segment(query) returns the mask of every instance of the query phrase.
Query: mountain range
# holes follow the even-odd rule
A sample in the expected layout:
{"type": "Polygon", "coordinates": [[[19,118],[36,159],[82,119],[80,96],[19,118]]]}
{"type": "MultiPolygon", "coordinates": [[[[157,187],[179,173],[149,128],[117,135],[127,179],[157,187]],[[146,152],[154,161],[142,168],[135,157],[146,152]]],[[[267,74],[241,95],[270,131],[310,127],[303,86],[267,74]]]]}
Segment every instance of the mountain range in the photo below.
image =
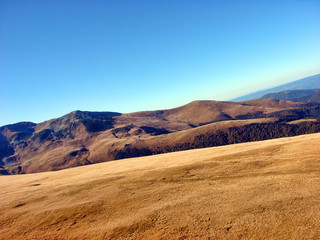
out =
{"type": "Polygon", "coordinates": [[[59,118],[36,124],[29,122],[24,122],[0,127],[0,170],[2,174],[13,174],[30,173],[61,169],[118,159],[156,154],[189,149],[223,145],[240,142],[244,142],[267,139],[277,137],[289,136],[318,131],[320,123],[315,120],[320,117],[320,105],[315,103],[307,103],[268,99],[259,99],[251,101],[239,102],[195,101],[180,107],[166,110],[139,112],[124,114],[112,112],[95,112],[75,111],[59,118]],[[291,122],[307,118],[308,119],[298,124],[286,124],[291,122]]]}
{"type": "Polygon", "coordinates": [[[270,93],[274,93],[286,91],[291,90],[314,89],[320,89],[320,74],[318,74],[305,78],[301,79],[285,84],[275,87],[262,90],[242,96],[236,98],[231,100],[232,101],[246,101],[263,97],[265,95],[270,93]]]}
{"type": "Polygon", "coordinates": [[[264,99],[269,99],[284,100],[288,100],[296,102],[315,102],[320,103],[320,89],[310,89],[306,90],[304,89],[302,90],[289,90],[281,92],[275,93],[270,93],[263,96],[261,97],[264,99]]]}
{"type": "MultiPolygon", "coordinates": [[[[114,112],[99,112],[75,111],[58,118],[37,124],[30,122],[22,122],[0,127],[0,174],[22,174],[56,170],[102,162],[120,159],[172,152],[183,150],[224,145],[283,137],[292,136],[320,131],[320,112],[319,89],[310,89],[310,80],[316,87],[320,74],[310,78],[300,80],[284,86],[304,86],[309,89],[299,90],[287,90],[282,92],[265,94],[261,99],[239,102],[201,101],[195,101],[173,109],[137,112],[125,114],[114,112]]],[[[283,86],[276,89],[283,89],[283,86]]]]}

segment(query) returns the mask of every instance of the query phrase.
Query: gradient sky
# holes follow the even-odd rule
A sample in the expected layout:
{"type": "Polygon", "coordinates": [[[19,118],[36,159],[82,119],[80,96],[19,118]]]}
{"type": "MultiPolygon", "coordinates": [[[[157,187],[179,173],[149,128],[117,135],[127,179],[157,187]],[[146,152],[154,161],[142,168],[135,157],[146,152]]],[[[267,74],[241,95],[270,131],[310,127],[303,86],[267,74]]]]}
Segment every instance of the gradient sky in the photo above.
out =
{"type": "Polygon", "coordinates": [[[32,121],[36,123],[63,115],[74,110],[131,112],[145,110],[167,109],[182,105],[194,100],[227,100],[257,90],[270,87],[316,74],[320,72],[320,0],[269,0],[263,1],[229,0],[211,1],[199,0],[162,0],[154,1],[126,0],[103,1],[65,0],[0,0],[0,126],[21,121],[32,121]]]}

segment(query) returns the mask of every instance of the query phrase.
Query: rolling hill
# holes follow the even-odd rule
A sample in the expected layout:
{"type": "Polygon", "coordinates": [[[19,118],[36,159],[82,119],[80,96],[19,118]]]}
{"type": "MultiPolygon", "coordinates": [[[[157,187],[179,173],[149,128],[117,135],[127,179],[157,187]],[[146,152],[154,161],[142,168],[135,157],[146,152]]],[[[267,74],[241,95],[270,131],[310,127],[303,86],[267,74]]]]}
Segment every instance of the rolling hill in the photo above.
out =
{"type": "Polygon", "coordinates": [[[165,110],[140,112],[125,114],[110,112],[91,112],[75,111],[61,117],[38,124],[24,122],[0,127],[0,174],[18,174],[57,170],[84,165],[131,157],[136,157],[176,151],[244,142],[291,136],[319,131],[319,121],[315,121],[320,117],[320,104],[295,103],[290,101],[280,101],[272,99],[259,99],[251,101],[241,102],[195,101],[177,108],[165,110]],[[313,122],[299,122],[299,124],[286,124],[289,122],[305,118],[316,119],[313,122]]]}
{"type": "Polygon", "coordinates": [[[67,169],[60,171],[21,175],[0,176],[0,239],[178,239],[320,239],[320,171],[319,150],[320,133],[294,137],[177,152],[137,158],[127,159],[67,169]]]}

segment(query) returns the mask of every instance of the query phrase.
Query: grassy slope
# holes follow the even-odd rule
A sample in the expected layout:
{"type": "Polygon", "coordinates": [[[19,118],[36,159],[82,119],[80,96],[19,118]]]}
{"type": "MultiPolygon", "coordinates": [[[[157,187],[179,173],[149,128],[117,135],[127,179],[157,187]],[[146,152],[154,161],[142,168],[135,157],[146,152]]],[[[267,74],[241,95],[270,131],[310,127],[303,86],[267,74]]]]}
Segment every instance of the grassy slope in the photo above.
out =
{"type": "Polygon", "coordinates": [[[60,171],[23,175],[0,176],[0,239],[180,239],[291,239],[319,239],[320,235],[320,150],[318,144],[320,140],[320,134],[310,134],[296,137],[186,151],[139,158],[122,160],[68,169],[60,171]]]}

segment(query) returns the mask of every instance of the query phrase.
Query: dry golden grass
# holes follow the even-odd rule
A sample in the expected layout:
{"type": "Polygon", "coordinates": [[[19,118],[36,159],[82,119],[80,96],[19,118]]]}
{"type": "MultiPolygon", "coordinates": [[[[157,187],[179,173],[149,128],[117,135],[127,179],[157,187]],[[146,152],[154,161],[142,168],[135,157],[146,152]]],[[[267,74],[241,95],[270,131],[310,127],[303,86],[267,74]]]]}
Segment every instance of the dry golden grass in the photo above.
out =
{"type": "Polygon", "coordinates": [[[320,239],[320,134],[311,134],[296,137],[186,151],[110,162],[68,169],[56,172],[47,172],[34,174],[5,176],[0,176],[0,239],[7,239],[320,239]]]}
{"type": "Polygon", "coordinates": [[[298,119],[300,120],[296,120],[289,122],[287,123],[289,124],[298,124],[304,122],[315,122],[318,120],[316,119],[298,119]]]}

